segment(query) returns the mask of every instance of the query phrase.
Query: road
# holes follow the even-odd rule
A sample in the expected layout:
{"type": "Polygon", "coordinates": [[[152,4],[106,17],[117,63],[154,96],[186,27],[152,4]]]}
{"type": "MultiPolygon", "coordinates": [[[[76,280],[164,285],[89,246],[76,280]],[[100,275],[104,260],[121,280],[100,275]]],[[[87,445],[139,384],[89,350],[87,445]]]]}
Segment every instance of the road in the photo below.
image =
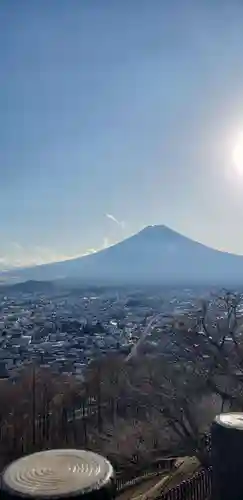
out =
{"type": "Polygon", "coordinates": [[[125,360],[125,362],[127,362],[132,359],[132,358],[137,356],[139,347],[140,347],[146,338],[149,333],[150,333],[151,327],[156,325],[157,320],[163,316],[163,313],[159,313],[151,318],[148,324],[144,330],[138,341],[133,347],[128,355],[125,360]]]}

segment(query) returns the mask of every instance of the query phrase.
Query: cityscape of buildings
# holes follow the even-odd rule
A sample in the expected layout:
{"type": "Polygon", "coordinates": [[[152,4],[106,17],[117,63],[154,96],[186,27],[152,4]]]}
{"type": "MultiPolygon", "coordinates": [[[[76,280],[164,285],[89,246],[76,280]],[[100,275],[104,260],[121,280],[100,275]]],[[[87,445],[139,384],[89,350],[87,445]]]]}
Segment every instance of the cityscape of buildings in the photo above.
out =
{"type": "MultiPolygon", "coordinates": [[[[93,360],[102,355],[113,352],[128,354],[143,332],[146,324],[146,319],[157,314],[173,314],[189,308],[193,305],[193,293],[189,290],[177,291],[137,290],[122,290],[118,292],[113,289],[98,289],[94,291],[76,290],[64,290],[41,292],[32,292],[10,289],[8,293],[2,292],[0,307],[0,378],[10,377],[26,364],[30,362],[42,367],[51,367],[53,371],[75,375],[81,378],[84,368],[93,360]]],[[[152,338],[151,343],[157,342],[152,338]]]]}

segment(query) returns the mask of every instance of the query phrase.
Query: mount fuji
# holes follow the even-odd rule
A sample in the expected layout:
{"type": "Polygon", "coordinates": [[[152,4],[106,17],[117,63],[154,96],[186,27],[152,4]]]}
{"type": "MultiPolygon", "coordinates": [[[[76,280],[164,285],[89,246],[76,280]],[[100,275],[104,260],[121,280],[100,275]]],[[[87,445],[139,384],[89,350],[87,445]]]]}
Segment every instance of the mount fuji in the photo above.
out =
{"type": "Polygon", "coordinates": [[[218,284],[222,285],[243,283],[243,256],[236,255],[213,249],[190,239],[165,226],[157,225],[147,227],[136,234],[110,247],[92,254],[66,261],[36,266],[31,268],[17,269],[4,273],[5,280],[12,279],[19,281],[32,280],[53,280],[63,278],[80,278],[83,282],[120,284],[186,284],[218,284]]]}

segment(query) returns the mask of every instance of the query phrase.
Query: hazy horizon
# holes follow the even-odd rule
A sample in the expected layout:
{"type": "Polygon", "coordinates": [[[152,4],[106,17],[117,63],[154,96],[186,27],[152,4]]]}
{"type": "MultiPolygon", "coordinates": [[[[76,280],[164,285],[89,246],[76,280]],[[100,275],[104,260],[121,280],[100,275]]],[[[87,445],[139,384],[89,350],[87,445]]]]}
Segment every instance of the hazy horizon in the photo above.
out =
{"type": "Polygon", "coordinates": [[[22,266],[69,258],[108,246],[151,224],[163,224],[193,239],[211,247],[243,255],[243,237],[240,232],[243,203],[243,83],[242,48],[243,38],[243,5],[237,0],[196,3],[192,1],[166,1],[124,0],[120,3],[109,0],[58,0],[38,2],[2,0],[0,8],[1,102],[0,142],[1,178],[0,186],[1,236],[0,267],[22,266]]]}
{"type": "Polygon", "coordinates": [[[25,279],[25,269],[27,273],[26,277],[31,280],[35,279],[35,273],[28,274],[28,270],[37,270],[39,280],[43,280],[43,272],[46,280],[51,279],[74,277],[78,279],[82,278],[83,274],[89,276],[90,267],[86,268],[87,260],[83,261],[82,257],[91,257],[91,270],[92,280],[97,279],[99,281],[99,274],[101,270],[105,277],[111,275],[116,282],[116,267],[111,271],[115,257],[116,265],[122,265],[123,269],[122,274],[133,277],[135,260],[139,268],[139,275],[143,276],[150,272],[151,261],[155,264],[157,278],[160,271],[168,266],[168,278],[171,279],[172,275],[178,276],[182,269],[186,270],[186,276],[190,277],[192,273],[191,267],[198,255],[203,253],[203,260],[198,262],[198,269],[205,274],[206,268],[208,276],[213,276],[216,267],[224,260],[224,264],[220,271],[221,279],[229,272],[235,274],[235,264],[237,276],[243,264],[243,255],[219,250],[192,239],[165,225],[147,225],[139,231],[109,245],[95,250],[90,250],[81,255],[69,256],[44,262],[13,265],[0,269],[1,276],[12,276],[12,272],[18,271],[16,276],[22,279],[18,272],[23,271],[23,279],[25,279]],[[56,272],[59,268],[65,273],[59,276],[56,272]],[[141,261],[141,254],[146,255],[145,263],[141,261]],[[132,254],[126,253],[128,249],[132,250],[132,254]],[[101,254],[106,258],[100,261],[101,254]],[[116,247],[114,252],[111,247],[116,247]],[[169,260],[166,264],[165,258],[169,260]]]}

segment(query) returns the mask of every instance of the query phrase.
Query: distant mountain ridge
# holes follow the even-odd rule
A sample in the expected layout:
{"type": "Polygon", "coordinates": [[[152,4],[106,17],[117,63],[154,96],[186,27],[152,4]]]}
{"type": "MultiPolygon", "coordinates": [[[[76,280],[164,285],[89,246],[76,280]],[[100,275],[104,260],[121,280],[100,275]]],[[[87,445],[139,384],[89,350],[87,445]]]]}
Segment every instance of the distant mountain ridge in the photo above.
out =
{"type": "Polygon", "coordinates": [[[8,293],[9,291],[14,292],[19,292],[28,294],[39,293],[50,293],[54,291],[55,289],[55,284],[50,281],[41,281],[30,280],[26,281],[12,284],[2,284],[0,287],[0,292],[3,293],[8,293]]]}
{"type": "Polygon", "coordinates": [[[78,278],[85,282],[110,283],[138,283],[151,284],[155,283],[174,284],[189,284],[208,283],[212,284],[243,283],[243,257],[213,249],[189,238],[165,226],[158,225],[147,227],[130,237],[112,246],[101,251],[71,260],[42,265],[31,268],[12,271],[3,275],[10,279],[15,276],[19,281],[28,280],[52,280],[71,277],[78,278]]]}

